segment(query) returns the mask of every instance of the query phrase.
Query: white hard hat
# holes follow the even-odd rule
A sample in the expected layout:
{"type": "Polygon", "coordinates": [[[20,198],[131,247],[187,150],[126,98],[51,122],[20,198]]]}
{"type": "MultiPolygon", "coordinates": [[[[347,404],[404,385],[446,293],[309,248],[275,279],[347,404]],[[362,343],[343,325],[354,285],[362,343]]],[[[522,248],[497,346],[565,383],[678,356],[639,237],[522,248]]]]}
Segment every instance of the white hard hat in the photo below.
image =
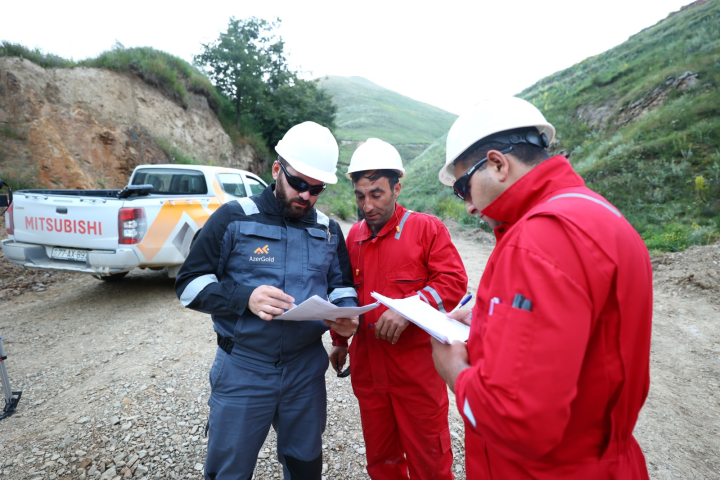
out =
{"type": "Polygon", "coordinates": [[[337,183],[337,178],[335,174],[339,152],[337,141],[332,134],[329,129],[311,121],[306,121],[289,129],[275,147],[276,152],[284,159],[298,172],[309,177],[326,183],[333,184],[337,183]]]}
{"type": "Polygon", "coordinates": [[[400,154],[391,144],[376,138],[370,138],[357,148],[353,154],[351,160],[346,176],[352,178],[351,174],[355,172],[372,170],[385,169],[395,170],[400,172],[400,178],[404,177],[405,173],[400,154]]]}
{"type": "Polygon", "coordinates": [[[540,135],[545,134],[548,144],[553,141],[555,134],[555,129],[535,106],[525,100],[515,97],[504,97],[481,102],[459,116],[451,127],[447,136],[445,166],[439,171],[439,179],[444,185],[452,186],[455,180],[453,162],[468,149],[484,138],[498,133],[521,128],[535,127],[540,135]]]}

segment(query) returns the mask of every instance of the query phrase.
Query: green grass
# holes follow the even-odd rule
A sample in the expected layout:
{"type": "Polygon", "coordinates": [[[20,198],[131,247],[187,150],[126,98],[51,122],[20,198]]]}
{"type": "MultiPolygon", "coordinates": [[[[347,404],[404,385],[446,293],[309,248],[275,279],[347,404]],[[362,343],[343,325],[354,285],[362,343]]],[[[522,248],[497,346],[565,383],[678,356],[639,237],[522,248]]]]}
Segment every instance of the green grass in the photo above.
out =
{"type": "Polygon", "coordinates": [[[75,65],[99,68],[103,68],[120,72],[130,72],[140,77],[147,83],[160,89],[174,99],[181,101],[184,106],[189,92],[204,96],[207,100],[210,107],[215,113],[219,114],[223,99],[209,80],[195,67],[181,59],[165,52],[148,47],[126,48],[120,44],[94,58],[81,61],[75,65]]]}
{"type": "Polygon", "coordinates": [[[45,53],[38,49],[32,50],[22,45],[13,43],[3,40],[0,44],[0,57],[17,57],[26,59],[44,68],[69,68],[75,66],[75,62],[63,58],[56,55],[45,53]]]}
{"type": "MultiPolygon", "coordinates": [[[[720,234],[720,1],[711,1],[704,5],[683,11],[639,33],[617,47],[543,79],[519,95],[538,106],[558,131],[558,143],[554,147],[554,153],[566,153],[589,187],[601,194],[618,207],[641,235],[651,251],[680,251],[691,245],[702,245],[718,241],[720,234]],[[688,70],[698,74],[699,82],[693,89],[668,91],[666,99],[629,123],[621,122],[624,112],[659,86],[664,86],[667,76],[677,78],[688,70]],[[589,106],[610,108],[607,123],[590,126],[587,118],[580,118],[579,113],[589,106]]],[[[445,138],[441,138],[411,163],[403,191],[404,203],[408,208],[456,218],[462,224],[474,226],[479,222],[465,213],[463,203],[453,197],[451,189],[440,184],[436,176],[444,161],[445,138]]]]}
{"type": "Polygon", "coordinates": [[[711,2],[684,10],[635,35],[617,47],[543,79],[518,95],[537,105],[558,130],[557,151],[566,152],[578,173],[582,175],[589,187],[602,194],[618,207],[641,234],[650,248],[669,251],[681,249],[716,238],[720,229],[720,72],[720,1],[711,2]],[[664,100],[628,123],[624,120],[627,112],[658,88],[666,88],[666,79],[680,77],[686,70],[696,73],[699,81],[694,88],[669,90],[664,100]],[[593,125],[579,114],[588,108],[608,107],[606,123],[593,125]]]}

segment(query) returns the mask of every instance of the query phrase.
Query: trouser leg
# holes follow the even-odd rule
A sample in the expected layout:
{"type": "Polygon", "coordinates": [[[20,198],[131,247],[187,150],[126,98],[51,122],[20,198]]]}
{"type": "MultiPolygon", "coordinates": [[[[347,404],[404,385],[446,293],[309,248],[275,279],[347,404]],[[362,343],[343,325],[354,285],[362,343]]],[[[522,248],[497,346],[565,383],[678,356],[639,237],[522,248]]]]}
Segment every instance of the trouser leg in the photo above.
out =
{"type": "Polygon", "coordinates": [[[273,426],[277,433],[278,459],[284,465],[285,480],[320,480],[322,468],[322,435],[325,429],[327,400],[324,374],[328,367],[327,354],[320,343],[310,354],[283,369],[283,388],[276,415],[273,421],[273,426]]]}
{"type": "Polygon", "coordinates": [[[396,356],[392,359],[401,363],[392,364],[391,375],[394,385],[388,389],[401,442],[409,467],[411,480],[448,480],[453,478],[451,471],[453,458],[448,423],[448,409],[449,405],[446,384],[436,372],[432,360],[430,345],[423,345],[396,356]]]}
{"type": "Polygon", "coordinates": [[[353,385],[355,393],[359,403],[363,433],[366,449],[367,471],[372,480],[394,480],[408,477],[408,466],[404,454],[392,405],[387,391],[360,387],[353,385]]]}
{"type": "Polygon", "coordinates": [[[446,398],[444,404],[441,402],[435,403],[435,411],[422,413],[417,411],[415,402],[400,398],[391,395],[401,443],[406,456],[410,472],[410,478],[414,480],[439,479],[453,479],[451,471],[453,459],[448,423],[448,403],[446,398]]]}
{"type": "Polygon", "coordinates": [[[261,367],[246,362],[237,356],[227,354],[219,349],[210,374],[211,394],[209,402],[210,410],[208,437],[208,447],[205,468],[205,480],[244,480],[252,477],[259,451],[265,440],[276,411],[281,385],[281,372],[275,369],[261,367]]]}

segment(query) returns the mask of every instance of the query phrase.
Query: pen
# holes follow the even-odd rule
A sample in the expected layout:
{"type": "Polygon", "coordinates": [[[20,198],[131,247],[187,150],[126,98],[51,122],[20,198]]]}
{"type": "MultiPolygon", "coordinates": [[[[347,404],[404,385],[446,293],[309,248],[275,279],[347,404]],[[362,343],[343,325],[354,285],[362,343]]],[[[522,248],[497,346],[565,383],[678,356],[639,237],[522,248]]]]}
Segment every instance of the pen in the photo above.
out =
{"type": "Polygon", "coordinates": [[[472,294],[468,294],[467,296],[463,298],[459,304],[450,312],[446,315],[449,315],[455,312],[465,305],[471,300],[472,296],[472,294]]]}

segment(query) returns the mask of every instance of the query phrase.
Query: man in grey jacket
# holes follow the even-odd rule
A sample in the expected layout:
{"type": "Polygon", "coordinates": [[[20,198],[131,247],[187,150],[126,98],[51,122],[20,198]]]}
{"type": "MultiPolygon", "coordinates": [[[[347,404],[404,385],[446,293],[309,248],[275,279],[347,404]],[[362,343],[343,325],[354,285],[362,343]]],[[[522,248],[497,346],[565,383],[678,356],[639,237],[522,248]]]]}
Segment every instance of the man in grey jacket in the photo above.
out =
{"type": "Polygon", "coordinates": [[[312,207],[327,183],[336,183],[337,143],[329,130],[312,122],[305,122],[290,129],[276,147],[279,156],[272,169],[275,182],[259,195],[227,203],[218,209],[205,224],[176,280],[176,293],[185,307],[211,314],[218,341],[218,350],[210,374],[211,387],[208,449],[205,470],[205,479],[251,479],[258,453],[272,424],[277,434],[278,460],[282,463],[286,479],[320,479],[322,467],[321,437],[326,425],[326,393],[324,376],[329,360],[320,338],[329,327],[347,337],[357,330],[358,319],[291,321],[272,320],[275,316],[316,294],[339,306],[357,306],[357,300],[343,234],[338,224],[312,207]]]}

